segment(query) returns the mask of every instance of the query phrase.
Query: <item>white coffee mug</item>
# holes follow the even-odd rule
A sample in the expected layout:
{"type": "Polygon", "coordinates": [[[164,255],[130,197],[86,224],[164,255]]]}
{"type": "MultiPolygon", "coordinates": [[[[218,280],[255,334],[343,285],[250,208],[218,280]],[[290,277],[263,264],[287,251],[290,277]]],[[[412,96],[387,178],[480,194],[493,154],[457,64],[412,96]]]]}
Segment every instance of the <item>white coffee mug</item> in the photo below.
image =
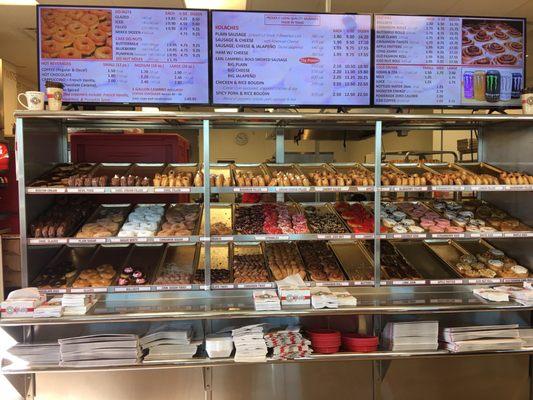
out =
{"type": "Polygon", "coordinates": [[[22,106],[28,110],[44,110],[45,93],[37,91],[27,91],[18,95],[18,101],[22,106]],[[21,100],[21,96],[25,98],[27,104],[24,104],[21,100]]]}

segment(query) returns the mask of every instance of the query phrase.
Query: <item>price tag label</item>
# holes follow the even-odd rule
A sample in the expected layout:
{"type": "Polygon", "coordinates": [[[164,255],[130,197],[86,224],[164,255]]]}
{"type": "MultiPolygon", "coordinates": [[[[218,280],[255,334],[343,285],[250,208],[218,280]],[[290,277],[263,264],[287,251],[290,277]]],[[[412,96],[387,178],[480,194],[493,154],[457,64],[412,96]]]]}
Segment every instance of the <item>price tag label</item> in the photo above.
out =
{"type": "Polygon", "coordinates": [[[155,237],[154,236],[153,241],[157,243],[174,243],[185,242],[189,242],[190,238],[185,236],[178,236],[176,237],[155,237]]]}
{"type": "Polygon", "coordinates": [[[187,285],[183,284],[181,285],[169,285],[155,286],[156,290],[159,291],[165,291],[184,290],[190,290],[192,289],[192,285],[187,285]]]}
{"type": "Polygon", "coordinates": [[[310,192],[311,188],[312,187],[298,186],[291,186],[289,187],[278,187],[276,188],[276,192],[283,193],[291,193],[306,192],[310,192]]]}
{"type": "Polygon", "coordinates": [[[78,193],[95,194],[99,194],[107,192],[105,187],[80,187],[78,188],[67,188],[67,192],[70,193],[78,193]]]}
{"type": "Polygon", "coordinates": [[[68,243],[75,244],[102,244],[107,242],[106,238],[70,238],[72,239],[68,239],[68,243]]]}
{"type": "Polygon", "coordinates": [[[460,279],[452,279],[446,280],[431,280],[429,281],[430,285],[458,285],[463,284],[463,281],[460,279]]]}
{"type": "Polygon", "coordinates": [[[110,189],[110,193],[119,193],[117,194],[123,193],[127,193],[131,194],[138,193],[149,193],[154,188],[144,187],[111,187],[110,189]]]}
{"type": "Polygon", "coordinates": [[[49,194],[66,193],[66,188],[48,187],[30,187],[26,189],[26,193],[31,194],[49,194]]]}
{"type": "Polygon", "coordinates": [[[68,238],[30,238],[29,240],[29,244],[32,245],[46,245],[61,244],[65,244],[68,242],[68,238]]]}
{"type": "Polygon", "coordinates": [[[375,189],[371,186],[357,186],[356,189],[357,191],[364,192],[369,192],[374,190],[375,189]]]}
{"type": "Polygon", "coordinates": [[[264,193],[268,192],[268,187],[234,187],[233,190],[236,193],[264,193]]]}
{"type": "Polygon", "coordinates": [[[317,234],[317,239],[322,240],[336,240],[347,239],[351,239],[351,235],[347,234],[317,234]]]}

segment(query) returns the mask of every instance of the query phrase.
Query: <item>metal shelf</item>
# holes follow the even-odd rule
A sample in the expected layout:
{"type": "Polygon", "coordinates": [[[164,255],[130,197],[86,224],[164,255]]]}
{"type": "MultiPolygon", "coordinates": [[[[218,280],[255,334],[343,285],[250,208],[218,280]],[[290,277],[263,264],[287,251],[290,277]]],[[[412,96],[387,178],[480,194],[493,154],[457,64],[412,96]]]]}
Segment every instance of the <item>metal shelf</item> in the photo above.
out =
{"type": "Polygon", "coordinates": [[[243,363],[235,362],[233,358],[223,358],[213,359],[201,357],[164,362],[142,363],[126,366],[100,367],[64,367],[54,364],[17,369],[6,366],[0,369],[0,373],[7,375],[37,373],[56,373],[79,372],[158,370],[163,369],[189,368],[246,365],[285,364],[319,362],[352,361],[387,361],[407,359],[440,358],[477,357],[499,355],[533,355],[533,348],[525,348],[520,350],[483,351],[479,352],[451,353],[446,350],[401,352],[379,351],[368,353],[341,352],[332,354],[314,354],[307,357],[290,360],[275,360],[267,358],[266,362],[243,363]]]}
{"type": "Polygon", "coordinates": [[[188,194],[203,193],[204,189],[200,187],[155,187],[150,187],[26,187],[26,194],[188,194]]]}

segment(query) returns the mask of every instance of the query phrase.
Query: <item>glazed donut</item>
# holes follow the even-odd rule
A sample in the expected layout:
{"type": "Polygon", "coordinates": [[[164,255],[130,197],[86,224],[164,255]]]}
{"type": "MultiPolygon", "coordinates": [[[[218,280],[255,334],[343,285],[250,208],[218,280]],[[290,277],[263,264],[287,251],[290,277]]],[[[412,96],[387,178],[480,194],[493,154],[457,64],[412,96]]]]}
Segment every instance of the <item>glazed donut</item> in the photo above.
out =
{"type": "Polygon", "coordinates": [[[44,55],[44,53],[48,54],[48,57],[53,58],[57,58],[59,54],[63,47],[62,45],[54,40],[47,40],[41,43],[41,50],[44,55]]]}
{"type": "Polygon", "coordinates": [[[518,61],[517,57],[511,54],[503,54],[494,58],[492,61],[493,64],[498,65],[515,65],[518,61]]]}
{"type": "Polygon", "coordinates": [[[67,10],[66,13],[67,16],[72,19],[76,21],[79,21],[81,17],[85,14],[83,10],[67,10]]]}
{"type": "Polygon", "coordinates": [[[493,42],[492,43],[488,43],[484,45],[483,46],[484,49],[491,54],[500,54],[504,52],[505,52],[505,48],[501,45],[499,43],[493,42]]]}
{"type": "Polygon", "coordinates": [[[92,14],[85,14],[80,18],[80,22],[85,25],[90,29],[94,29],[98,26],[99,20],[97,16],[92,14]]]}
{"type": "Polygon", "coordinates": [[[523,44],[520,42],[506,42],[505,45],[507,48],[513,51],[518,52],[522,52],[523,48],[523,44]]]}
{"type": "Polygon", "coordinates": [[[104,21],[98,25],[98,29],[104,32],[109,36],[111,35],[112,29],[112,25],[111,21],[104,21]]]}
{"type": "Polygon", "coordinates": [[[72,47],[68,47],[61,50],[59,54],[59,58],[70,59],[77,59],[81,58],[81,52],[76,49],[72,47]]]}
{"type": "Polygon", "coordinates": [[[66,29],[58,25],[50,25],[46,24],[46,25],[41,26],[41,36],[43,40],[51,39],[52,35],[53,35],[60,32],[64,32],[65,30],[66,29]]]}
{"type": "Polygon", "coordinates": [[[106,41],[106,46],[110,47],[111,49],[112,45],[112,38],[111,36],[107,38],[106,41]]]}
{"type": "Polygon", "coordinates": [[[111,14],[107,11],[103,10],[90,10],[89,13],[96,16],[100,21],[103,21],[107,19],[110,15],[111,14]]]}
{"type": "Polygon", "coordinates": [[[71,34],[65,31],[61,31],[63,32],[58,32],[52,36],[52,39],[56,41],[65,47],[66,47],[70,46],[73,42],[74,38],[71,34]]]}
{"type": "Polygon", "coordinates": [[[474,36],[474,40],[475,40],[478,42],[487,42],[491,40],[492,38],[491,34],[490,36],[486,31],[481,30],[474,36]]]}
{"type": "Polygon", "coordinates": [[[102,46],[102,47],[97,48],[95,52],[95,55],[97,59],[111,59],[112,57],[112,50],[111,48],[106,46],[102,46]]]}
{"type": "Polygon", "coordinates": [[[87,36],[87,37],[94,41],[94,43],[98,46],[102,46],[105,44],[107,37],[106,33],[99,30],[91,30],[87,36]]]}
{"type": "Polygon", "coordinates": [[[494,32],[494,37],[501,40],[507,40],[509,37],[506,33],[500,30],[498,30],[494,32]]]}
{"type": "Polygon", "coordinates": [[[67,26],[67,32],[68,32],[76,37],[85,36],[87,35],[88,31],[88,27],[78,21],[73,22],[67,26]]]}
{"type": "Polygon", "coordinates": [[[95,44],[90,38],[84,37],[78,37],[74,39],[74,47],[84,56],[88,56],[94,53],[94,52],[96,48],[95,44]]]}
{"type": "Polygon", "coordinates": [[[69,25],[69,24],[73,22],[73,20],[65,14],[61,14],[61,15],[56,16],[53,21],[58,25],[65,27],[69,25]]]}
{"type": "Polygon", "coordinates": [[[510,35],[514,37],[521,37],[523,33],[515,28],[512,27],[506,32],[510,35]]]}

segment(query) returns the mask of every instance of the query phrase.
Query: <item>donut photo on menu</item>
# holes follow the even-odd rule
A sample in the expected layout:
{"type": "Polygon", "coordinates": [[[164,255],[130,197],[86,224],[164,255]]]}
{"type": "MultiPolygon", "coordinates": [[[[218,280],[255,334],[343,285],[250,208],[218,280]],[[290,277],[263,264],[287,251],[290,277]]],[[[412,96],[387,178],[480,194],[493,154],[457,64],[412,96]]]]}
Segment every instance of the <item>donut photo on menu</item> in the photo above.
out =
{"type": "Polygon", "coordinates": [[[113,58],[112,37],[112,15],[110,10],[101,9],[42,8],[40,14],[40,33],[41,43],[40,56],[44,59],[85,59],[108,60],[113,58]]]}
{"type": "Polygon", "coordinates": [[[462,64],[471,65],[489,65],[512,66],[522,66],[524,62],[524,21],[520,20],[466,19],[463,19],[462,32],[462,64]]]}

